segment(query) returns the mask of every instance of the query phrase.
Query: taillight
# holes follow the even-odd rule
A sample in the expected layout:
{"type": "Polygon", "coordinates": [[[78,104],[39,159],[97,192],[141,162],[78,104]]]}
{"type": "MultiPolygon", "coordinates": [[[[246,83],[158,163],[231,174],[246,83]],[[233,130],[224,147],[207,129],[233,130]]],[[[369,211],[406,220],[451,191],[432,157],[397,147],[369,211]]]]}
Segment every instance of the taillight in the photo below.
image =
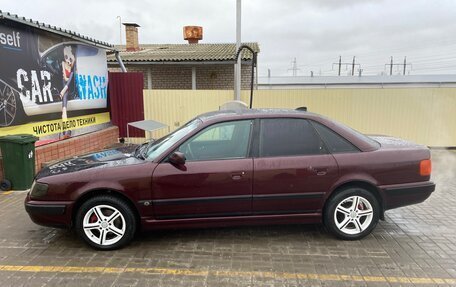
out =
{"type": "Polygon", "coordinates": [[[432,164],[430,159],[426,159],[428,160],[422,160],[420,163],[420,175],[423,176],[430,176],[431,174],[432,168],[432,164]]]}

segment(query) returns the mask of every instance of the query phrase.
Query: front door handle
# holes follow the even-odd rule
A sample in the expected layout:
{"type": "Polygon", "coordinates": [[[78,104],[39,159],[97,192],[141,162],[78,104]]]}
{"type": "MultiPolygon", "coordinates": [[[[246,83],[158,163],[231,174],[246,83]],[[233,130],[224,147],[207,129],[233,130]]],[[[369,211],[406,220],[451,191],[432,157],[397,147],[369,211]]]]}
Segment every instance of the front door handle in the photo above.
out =
{"type": "Polygon", "coordinates": [[[234,173],[233,172],[231,176],[233,180],[238,180],[242,179],[242,178],[245,174],[244,170],[243,172],[234,173]]]}

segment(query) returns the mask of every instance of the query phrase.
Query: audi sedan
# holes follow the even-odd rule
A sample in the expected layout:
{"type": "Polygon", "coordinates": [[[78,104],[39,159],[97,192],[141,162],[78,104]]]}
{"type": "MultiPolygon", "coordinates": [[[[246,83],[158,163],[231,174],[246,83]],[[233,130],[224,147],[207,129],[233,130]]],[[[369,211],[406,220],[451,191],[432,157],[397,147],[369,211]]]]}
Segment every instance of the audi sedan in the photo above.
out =
{"type": "Polygon", "coordinates": [[[139,230],[262,224],[287,224],[324,223],[328,230],[338,238],[349,240],[361,239],[370,233],[387,210],[424,201],[436,188],[430,180],[431,170],[430,150],[426,147],[392,137],[380,136],[366,136],[323,116],[307,112],[291,110],[244,110],[240,111],[220,111],[202,114],[163,138],[138,146],[133,150],[120,149],[108,150],[63,161],[42,169],[38,174],[25,201],[25,208],[34,222],[42,225],[75,228],[80,237],[93,248],[106,250],[119,248],[128,244],[139,230]]]}

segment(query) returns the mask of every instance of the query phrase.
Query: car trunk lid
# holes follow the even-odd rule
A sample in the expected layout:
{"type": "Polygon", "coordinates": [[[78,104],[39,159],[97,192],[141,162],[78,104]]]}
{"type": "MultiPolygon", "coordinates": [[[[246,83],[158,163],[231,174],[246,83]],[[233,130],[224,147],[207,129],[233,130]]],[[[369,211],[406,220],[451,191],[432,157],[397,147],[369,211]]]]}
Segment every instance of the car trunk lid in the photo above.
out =
{"type": "Polygon", "coordinates": [[[423,145],[417,144],[403,139],[390,136],[370,135],[369,136],[369,137],[379,143],[383,149],[392,149],[390,148],[397,149],[420,149],[422,148],[427,149],[427,147],[423,145]]]}

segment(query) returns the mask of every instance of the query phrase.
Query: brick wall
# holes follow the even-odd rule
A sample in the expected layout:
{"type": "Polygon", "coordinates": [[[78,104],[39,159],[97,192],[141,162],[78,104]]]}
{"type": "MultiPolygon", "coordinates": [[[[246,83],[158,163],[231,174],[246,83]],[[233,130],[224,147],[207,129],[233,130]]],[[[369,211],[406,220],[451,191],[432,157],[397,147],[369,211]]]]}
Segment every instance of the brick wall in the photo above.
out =
{"type": "MultiPolygon", "coordinates": [[[[192,89],[192,79],[191,81],[192,70],[191,66],[187,65],[154,65],[156,66],[151,66],[152,86],[153,89],[192,89]]],[[[145,87],[147,87],[147,73],[146,75],[145,87]]]]}
{"type": "MultiPolygon", "coordinates": [[[[147,66],[145,65],[126,65],[127,71],[130,72],[138,72],[143,73],[144,84],[144,88],[147,89],[147,66]]],[[[117,66],[119,65],[110,66],[109,64],[108,69],[111,72],[121,72],[121,69],[117,66]]]]}
{"type": "MultiPolygon", "coordinates": [[[[129,64],[125,66],[129,72],[142,72],[144,79],[144,88],[148,89],[148,68],[150,68],[152,83],[152,89],[192,89],[192,65],[131,65],[129,64]]],[[[234,65],[228,64],[216,64],[214,65],[195,65],[196,71],[196,89],[209,89],[234,90],[234,65]]],[[[242,65],[241,89],[250,89],[251,65],[242,65]]],[[[117,65],[109,65],[109,70],[113,72],[121,71],[117,65]]]]}
{"type": "MultiPolygon", "coordinates": [[[[35,154],[35,170],[39,171],[44,163],[58,160],[99,150],[118,142],[119,132],[118,127],[114,126],[106,129],[72,138],[37,147],[35,154]]],[[[3,179],[3,160],[0,158],[0,179],[3,179]]]]}

